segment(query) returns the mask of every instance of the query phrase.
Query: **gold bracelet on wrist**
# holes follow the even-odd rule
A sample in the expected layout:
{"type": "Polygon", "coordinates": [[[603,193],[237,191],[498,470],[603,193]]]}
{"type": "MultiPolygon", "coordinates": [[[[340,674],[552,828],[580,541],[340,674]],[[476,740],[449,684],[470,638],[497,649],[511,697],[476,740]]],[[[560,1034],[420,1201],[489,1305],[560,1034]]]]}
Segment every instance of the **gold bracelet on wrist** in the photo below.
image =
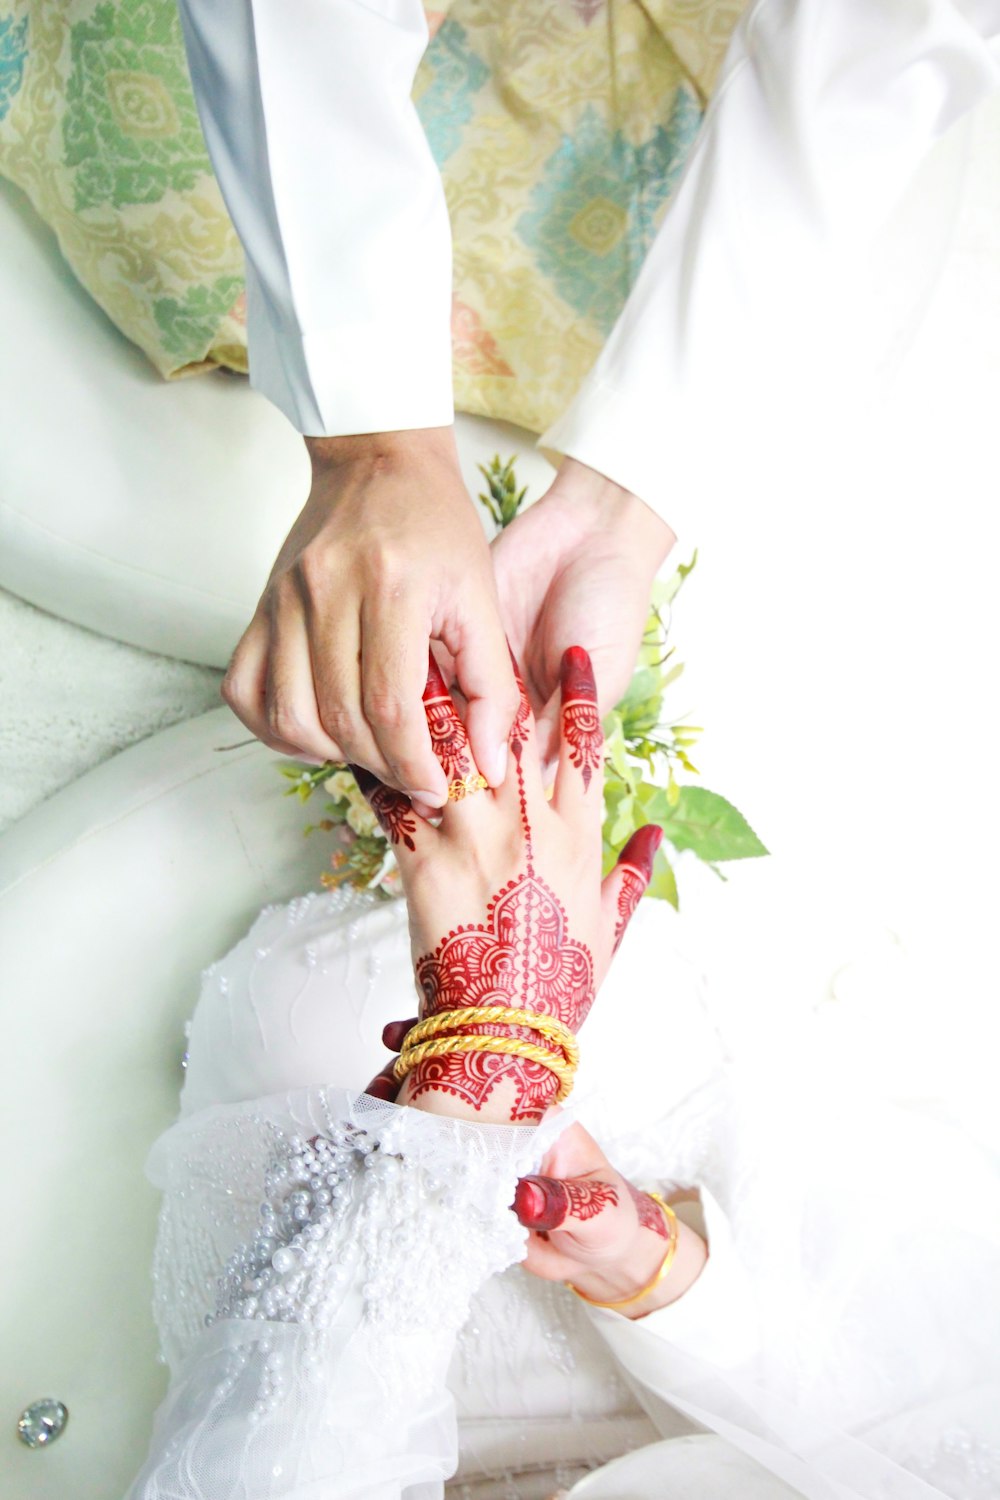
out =
{"type": "Polygon", "coordinates": [[[427,1059],[457,1052],[483,1052],[524,1057],[549,1069],[560,1080],[555,1102],[562,1102],[571,1092],[573,1078],[579,1058],[579,1048],[574,1034],[557,1018],[514,1007],[497,1005],[472,1007],[442,1011],[417,1023],[407,1034],[394,1068],[394,1077],[400,1081],[417,1065],[427,1059]],[[521,1038],[490,1035],[440,1035],[460,1027],[479,1024],[521,1026],[534,1030],[557,1045],[560,1052],[521,1038]]]}
{"type": "Polygon", "coordinates": [[[524,1009],[500,1005],[485,1005],[440,1011],[418,1022],[407,1032],[402,1045],[404,1050],[442,1033],[456,1031],[465,1026],[483,1024],[517,1025],[531,1029],[554,1042],[563,1050],[567,1062],[575,1066],[579,1060],[579,1045],[573,1032],[558,1018],[524,1009]]]}
{"type": "Polygon", "coordinates": [[[628,1297],[611,1301],[600,1301],[590,1297],[569,1282],[564,1283],[577,1296],[592,1306],[609,1309],[619,1309],[634,1304],[648,1295],[666,1278],[673,1264],[677,1249],[679,1237],[677,1217],[670,1205],[658,1194],[651,1192],[647,1195],[654,1200],[663,1212],[669,1230],[669,1242],[662,1261],[655,1275],[637,1292],[628,1297]]]}
{"type": "Polygon", "coordinates": [[[414,1067],[428,1058],[464,1052],[483,1052],[524,1057],[549,1069],[559,1080],[559,1088],[554,1102],[561,1102],[570,1094],[575,1069],[550,1050],[521,1039],[476,1035],[437,1038],[421,1043],[401,1054],[394,1068],[394,1076],[401,1080],[414,1067]]]}

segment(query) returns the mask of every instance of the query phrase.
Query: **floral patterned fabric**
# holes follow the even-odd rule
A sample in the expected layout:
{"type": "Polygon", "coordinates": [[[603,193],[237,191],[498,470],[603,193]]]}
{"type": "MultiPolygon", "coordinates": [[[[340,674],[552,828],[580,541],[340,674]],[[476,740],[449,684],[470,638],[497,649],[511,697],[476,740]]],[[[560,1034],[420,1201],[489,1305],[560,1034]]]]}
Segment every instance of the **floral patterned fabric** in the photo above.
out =
{"type": "MultiPolygon", "coordinates": [[[[568,404],[628,296],[691,148],[743,0],[453,0],[427,13],[432,35],[414,86],[414,99],[444,180],[454,237],[453,351],[456,406],[461,410],[507,419],[541,432],[568,404]]],[[[123,333],[143,349],[162,376],[174,377],[221,365],[247,370],[242,251],[212,173],[191,92],[178,14],[173,0],[0,0],[0,172],[19,185],[52,229],[73,272],[123,333]]]]}

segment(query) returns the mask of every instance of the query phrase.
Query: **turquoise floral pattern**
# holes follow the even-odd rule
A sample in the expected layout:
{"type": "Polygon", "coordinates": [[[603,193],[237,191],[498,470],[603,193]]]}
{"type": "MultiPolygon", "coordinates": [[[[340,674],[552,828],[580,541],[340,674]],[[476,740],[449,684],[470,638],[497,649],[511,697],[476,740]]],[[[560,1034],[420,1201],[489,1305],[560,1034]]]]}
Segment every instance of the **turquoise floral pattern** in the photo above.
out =
{"type": "Polygon", "coordinates": [[[473,117],[475,95],[490,78],[489,68],[470,48],[466,31],[461,25],[446,19],[438,30],[426,54],[426,63],[432,77],[417,100],[417,109],[434,157],[440,168],[461,144],[463,129],[473,117]]]}
{"type": "Polygon", "coordinates": [[[69,30],[72,68],[67,84],[63,133],[66,164],[74,170],[73,187],[76,210],[158,202],[170,190],[187,191],[210,169],[188,76],[177,7],[154,0],[107,0],[69,30]]]}
{"type": "Polygon", "coordinates": [[[222,319],[232,308],[244,285],[242,276],[221,276],[209,285],[190,286],[182,300],[171,297],[158,298],[153,305],[155,321],[161,332],[163,344],[167,351],[190,360],[194,349],[206,350],[222,319]]]}
{"type": "Polygon", "coordinates": [[[0,18],[0,122],[5,118],[23,82],[27,49],[28,16],[18,22],[12,17],[0,18]]]}
{"type": "Polygon", "coordinates": [[[674,189],[701,122],[702,111],[690,92],[680,88],[667,126],[657,126],[647,141],[635,147],[619,132],[611,133],[592,106],[583,111],[575,135],[565,137],[549,160],[532,194],[530,207],[517,221],[517,232],[534,253],[538,264],[565,302],[603,335],[609,332],[634,283],[656,230],[659,215],[674,189]]]}

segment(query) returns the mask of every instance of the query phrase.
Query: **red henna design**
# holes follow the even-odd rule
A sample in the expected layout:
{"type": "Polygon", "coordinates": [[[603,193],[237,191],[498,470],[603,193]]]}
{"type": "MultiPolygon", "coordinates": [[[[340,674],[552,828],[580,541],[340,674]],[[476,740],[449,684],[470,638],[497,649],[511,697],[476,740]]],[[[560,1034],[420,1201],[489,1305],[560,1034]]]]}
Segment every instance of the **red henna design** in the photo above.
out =
{"type": "Polygon", "coordinates": [[[650,1230],[665,1240],[669,1238],[666,1217],[657,1203],[645,1192],[641,1191],[628,1182],[627,1187],[636,1209],[640,1226],[650,1230]]]}
{"type": "Polygon", "coordinates": [[[415,848],[412,835],[416,833],[416,822],[409,799],[402,793],[386,786],[366,769],[350,764],[350,768],[361,791],[390,842],[394,845],[401,842],[412,852],[415,848]]]}
{"type": "Polygon", "coordinates": [[[450,781],[466,777],[472,770],[466,731],[435,659],[432,653],[429,658],[429,671],[423,699],[433,749],[450,781]]]}
{"type": "MultiPolygon", "coordinates": [[[[566,914],[551,889],[530,870],[510,883],[489,903],[486,923],[459,928],[448,935],[433,953],[422,956],[416,964],[417,983],[424,996],[424,1016],[469,1006],[510,1003],[513,995],[522,1007],[560,1019],[576,1031],[594,1000],[593,962],[588,947],[566,936],[566,914]]],[[[419,1063],[411,1075],[411,1098],[430,1087],[444,1088],[479,1109],[501,1077],[513,1079],[518,1091],[511,1118],[519,1120],[543,1113],[558,1091],[558,1079],[550,1069],[522,1058],[480,1053],[456,1053],[419,1063]]],[[[503,1034],[521,1036],[539,1045],[538,1034],[524,1027],[506,1028],[484,1024],[461,1028],[461,1034],[503,1034]]]]}
{"type": "MultiPolygon", "coordinates": [[[[551,889],[535,874],[531,830],[520,752],[530,733],[531,709],[523,680],[512,653],[511,658],[520,692],[520,706],[509,738],[517,766],[519,803],[526,858],[526,872],[506,884],[488,903],[485,923],[471,924],[452,930],[433,952],[418,958],[415,968],[424,1017],[470,1006],[509,1003],[560,1019],[576,1032],[594,1001],[593,961],[588,947],[568,937],[565,911],[551,889]]],[[[449,1092],[479,1111],[500,1080],[510,1078],[516,1086],[511,1120],[539,1119],[558,1092],[559,1080],[550,1068],[522,1057],[489,1053],[454,1053],[421,1061],[408,1075],[410,1100],[433,1088],[449,1092]]],[[[512,1035],[547,1046],[531,1028],[483,1024],[456,1028],[456,1035],[512,1035]]]]}
{"type": "Polygon", "coordinates": [[[663,830],[658,825],[649,824],[635,831],[620,854],[616,866],[623,873],[617,901],[618,919],[615,931],[614,950],[616,952],[623,938],[626,928],[640,901],[651,877],[654,857],[663,837],[663,830]]]}
{"type": "MultiPolygon", "coordinates": [[[[558,1086],[555,1075],[541,1065],[523,1058],[494,1053],[471,1053],[450,1053],[443,1057],[427,1059],[416,1067],[409,1076],[411,1081],[410,1100],[429,1090],[439,1090],[452,1095],[478,1111],[484,1106],[499,1081],[508,1078],[515,1083],[516,1097],[511,1113],[511,1121],[539,1119],[552,1103],[558,1086]]],[[[486,1031],[484,1027],[466,1027],[461,1034],[486,1031]]],[[[515,1028],[508,1028],[505,1034],[515,1034],[515,1028]]],[[[521,1029],[520,1034],[537,1038],[521,1029]]]]}
{"type": "Polygon", "coordinates": [[[580,646],[567,648],[562,658],[560,678],[561,688],[562,736],[569,749],[571,762],[581,773],[586,791],[589,787],[594,772],[602,765],[604,742],[592,665],[588,654],[580,646]]]}
{"type": "MultiPolygon", "coordinates": [[[[517,769],[522,826],[525,838],[527,870],[489,900],[485,922],[453,929],[434,951],[419,958],[415,967],[417,983],[424,997],[423,1016],[470,1006],[510,1003],[560,1019],[575,1032],[584,1020],[594,1000],[593,960],[587,947],[568,936],[565,911],[552,890],[535,873],[522,767],[518,759],[517,769]]],[[[559,1087],[557,1076],[542,1064],[503,1054],[455,1053],[418,1064],[410,1074],[411,1099],[430,1088],[442,1088],[479,1110],[501,1078],[511,1078],[517,1089],[511,1119],[538,1118],[553,1100],[559,1087]]],[[[460,1034],[509,1034],[540,1044],[538,1034],[525,1027],[504,1028],[485,1024],[460,1028],[460,1034]]]]}
{"type": "Polygon", "coordinates": [[[539,1175],[532,1175],[519,1180],[513,1206],[519,1221],[526,1227],[547,1232],[560,1228],[569,1217],[585,1223],[620,1201],[614,1184],[586,1179],[555,1179],[539,1175]]]}
{"type": "Polygon", "coordinates": [[[425,998],[424,1015],[458,1007],[510,1003],[510,995],[516,992],[530,1010],[557,1017],[575,1030],[581,1024],[593,1000],[593,965],[588,947],[566,936],[566,914],[552,891],[536,875],[527,873],[510,882],[488,905],[486,923],[460,928],[450,933],[434,952],[419,959],[416,968],[417,983],[425,998]]]}
{"type": "Polygon", "coordinates": [[[519,694],[519,702],[514,721],[509,734],[508,741],[512,752],[519,766],[523,746],[529,737],[531,720],[531,708],[529,696],[518,663],[511,651],[511,660],[519,694]]]}

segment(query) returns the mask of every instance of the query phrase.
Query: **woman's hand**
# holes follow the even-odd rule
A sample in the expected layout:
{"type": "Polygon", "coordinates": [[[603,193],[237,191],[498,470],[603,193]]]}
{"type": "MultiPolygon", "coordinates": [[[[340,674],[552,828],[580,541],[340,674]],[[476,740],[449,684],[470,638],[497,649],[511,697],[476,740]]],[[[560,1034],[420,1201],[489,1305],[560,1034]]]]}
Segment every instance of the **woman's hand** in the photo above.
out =
{"type": "Polygon", "coordinates": [[[388,784],[414,793],[431,809],[444,803],[447,785],[431,746],[421,702],[429,639],[441,639],[453,659],[456,678],[467,704],[468,733],[481,768],[493,786],[503,780],[505,743],[518,700],[498,607],[489,548],[460,474],[452,428],[307,440],[314,470],[310,497],[282,547],[253,618],[237,646],[221,690],[227,702],[257,738],[282,753],[314,759],[357,762],[388,784]]]}
{"type": "MultiPolygon", "coordinates": [[[[654,1279],[670,1244],[665,1217],[658,1204],[617,1172],[591,1136],[577,1123],[566,1128],[542,1163],[542,1173],[520,1179],[513,1206],[520,1223],[530,1230],[525,1268],[543,1279],[567,1282],[593,1301],[612,1302],[631,1297],[654,1279]]],[[[679,1219],[677,1248],[666,1276],[645,1297],[620,1309],[623,1315],[636,1319],[679,1298],[697,1278],[708,1256],[704,1240],[679,1219]]]]}
{"type": "MultiPolygon", "coordinates": [[[[544,793],[533,718],[525,690],[511,734],[509,772],[497,791],[477,790],[447,805],[438,829],[416,817],[408,799],[357,769],[355,775],[396,850],[407,899],[415,973],[422,998],[421,1019],[468,1007],[504,1005],[556,1019],[575,1034],[584,1020],[628,921],[648,881],[661,833],[657,826],[638,830],[607,880],[601,881],[601,825],[603,817],[603,742],[592,669],[587,652],[575,646],[566,651],[561,666],[561,751],[552,800],[544,793]]],[[[542,1062],[485,1051],[459,1051],[422,1060],[408,1073],[398,1101],[468,1119],[536,1122],[555,1099],[560,1078],[542,1062]]],[[[450,783],[477,776],[469,740],[439,671],[432,662],[425,699],[432,740],[450,783]]],[[[512,1036],[538,1044],[544,1039],[530,1026],[464,1022],[452,1030],[464,1036],[512,1036]]],[[[391,1098],[396,1088],[389,1076],[368,1090],[391,1098]]],[[[396,1043],[414,1022],[388,1027],[387,1041],[396,1043]]]]}
{"type": "Polygon", "coordinates": [[[580,462],[565,458],[548,492],[504,529],[492,544],[493,563],[507,635],[523,670],[532,705],[539,719],[539,754],[544,765],[555,754],[558,725],[559,667],[564,647],[580,639],[587,640],[596,678],[599,710],[603,716],[619,701],[630,679],[648,617],[651,583],[675,540],[673,531],[640,499],[580,462]]]}

